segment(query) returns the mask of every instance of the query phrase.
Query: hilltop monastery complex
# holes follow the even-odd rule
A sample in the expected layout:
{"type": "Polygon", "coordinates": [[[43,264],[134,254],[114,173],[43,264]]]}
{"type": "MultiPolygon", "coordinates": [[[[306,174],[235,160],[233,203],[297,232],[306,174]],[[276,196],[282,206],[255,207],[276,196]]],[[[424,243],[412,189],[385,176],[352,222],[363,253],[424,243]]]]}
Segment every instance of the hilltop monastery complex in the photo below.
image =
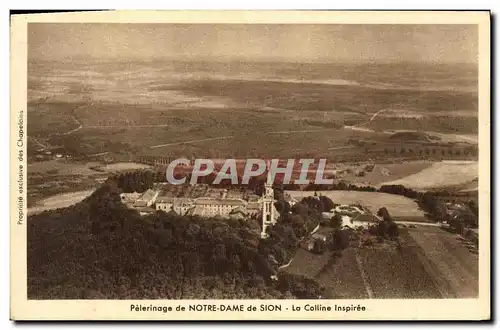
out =
{"type": "Polygon", "coordinates": [[[207,185],[201,184],[190,186],[169,186],[170,191],[166,189],[167,185],[158,184],[154,189],[149,189],[143,193],[121,193],[121,199],[124,204],[139,211],[142,216],[156,211],[173,212],[179,215],[186,215],[206,217],[215,217],[243,219],[248,218],[255,218],[262,215],[263,225],[261,236],[267,238],[267,228],[275,224],[279,215],[274,205],[275,201],[274,196],[274,192],[271,184],[266,184],[262,197],[250,193],[217,188],[212,188],[207,185]]]}

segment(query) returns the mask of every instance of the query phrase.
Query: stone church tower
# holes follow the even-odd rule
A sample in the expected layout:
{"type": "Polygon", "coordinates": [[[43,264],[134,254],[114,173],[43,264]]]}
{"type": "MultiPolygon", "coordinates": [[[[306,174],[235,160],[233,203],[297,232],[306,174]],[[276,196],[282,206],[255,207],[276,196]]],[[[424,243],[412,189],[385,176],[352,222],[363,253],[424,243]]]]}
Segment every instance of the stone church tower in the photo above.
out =
{"type": "Polygon", "coordinates": [[[268,238],[267,229],[272,226],[276,223],[276,217],[274,204],[275,202],[274,193],[270,176],[270,166],[268,162],[267,167],[267,176],[264,188],[265,188],[262,196],[260,200],[262,208],[262,227],[261,238],[264,239],[268,238]]]}

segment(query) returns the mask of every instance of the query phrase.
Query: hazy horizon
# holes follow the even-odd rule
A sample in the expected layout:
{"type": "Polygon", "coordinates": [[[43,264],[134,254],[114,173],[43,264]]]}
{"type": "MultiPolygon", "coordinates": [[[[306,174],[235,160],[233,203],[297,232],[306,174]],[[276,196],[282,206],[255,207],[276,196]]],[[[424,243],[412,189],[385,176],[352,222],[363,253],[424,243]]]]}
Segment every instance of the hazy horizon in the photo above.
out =
{"type": "Polygon", "coordinates": [[[28,29],[28,60],[52,60],[57,61],[85,59],[109,61],[142,60],[182,60],[257,61],[310,62],[328,63],[335,62],[383,62],[460,63],[477,64],[477,27],[472,25],[314,25],[300,25],[214,24],[112,24],[90,23],[79,24],[67,23],[30,23],[28,29]]]}

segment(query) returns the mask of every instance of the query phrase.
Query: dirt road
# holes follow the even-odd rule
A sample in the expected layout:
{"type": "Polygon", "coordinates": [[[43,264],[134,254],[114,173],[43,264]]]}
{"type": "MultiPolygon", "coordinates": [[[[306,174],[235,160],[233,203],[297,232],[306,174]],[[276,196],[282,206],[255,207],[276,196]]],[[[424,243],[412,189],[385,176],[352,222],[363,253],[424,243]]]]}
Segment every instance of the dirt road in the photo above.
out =
{"type": "Polygon", "coordinates": [[[162,144],[153,146],[150,146],[151,149],[156,148],[171,146],[186,144],[190,144],[200,142],[217,140],[228,139],[233,137],[235,136],[221,136],[223,137],[218,137],[202,139],[193,140],[177,142],[173,143],[162,144]]]}

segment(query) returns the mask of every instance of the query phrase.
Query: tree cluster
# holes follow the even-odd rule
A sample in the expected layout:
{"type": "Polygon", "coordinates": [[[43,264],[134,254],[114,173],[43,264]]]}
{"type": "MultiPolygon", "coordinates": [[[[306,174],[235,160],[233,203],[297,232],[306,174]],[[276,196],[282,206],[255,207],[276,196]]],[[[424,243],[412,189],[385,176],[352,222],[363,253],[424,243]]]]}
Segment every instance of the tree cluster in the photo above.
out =
{"type": "Polygon", "coordinates": [[[369,228],[369,232],[374,235],[383,239],[388,238],[393,239],[399,236],[399,230],[398,226],[388,212],[387,208],[383,207],[378,210],[377,215],[383,219],[375,225],[369,228]]]}
{"type": "MultiPolygon", "coordinates": [[[[340,182],[334,182],[333,184],[329,185],[324,185],[310,184],[305,187],[304,190],[307,191],[328,190],[326,191],[333,190],[344,190],[361,191],[374,192],[378,190],[374,187],[370,186],[360,186],[348,183],[343,181],[338,181],[340,182]]],[[[286,189],[289,190],[294,190],[292,189],[286,189]]]]}
{"type": "Polygon", "coordinates": [[[117,180],[118,187],[124,192],[127,193],[137,192],[141,193],[153,187],[154,182],[160,182],[162,176],[165,177],[165,175],[159,175],[162,173],[146,170],[140,171],[128,172],[118,175],[117,180]]]}
{"type": "Polygon", "coordinates": [[[419,198],[420,194],[420,193],[410,188],[406,188],[405,186],[401,185],[384,185],[380,187],[378,191],[380,192],[399,195],[407,197],[412,199],[419,198]]]}

